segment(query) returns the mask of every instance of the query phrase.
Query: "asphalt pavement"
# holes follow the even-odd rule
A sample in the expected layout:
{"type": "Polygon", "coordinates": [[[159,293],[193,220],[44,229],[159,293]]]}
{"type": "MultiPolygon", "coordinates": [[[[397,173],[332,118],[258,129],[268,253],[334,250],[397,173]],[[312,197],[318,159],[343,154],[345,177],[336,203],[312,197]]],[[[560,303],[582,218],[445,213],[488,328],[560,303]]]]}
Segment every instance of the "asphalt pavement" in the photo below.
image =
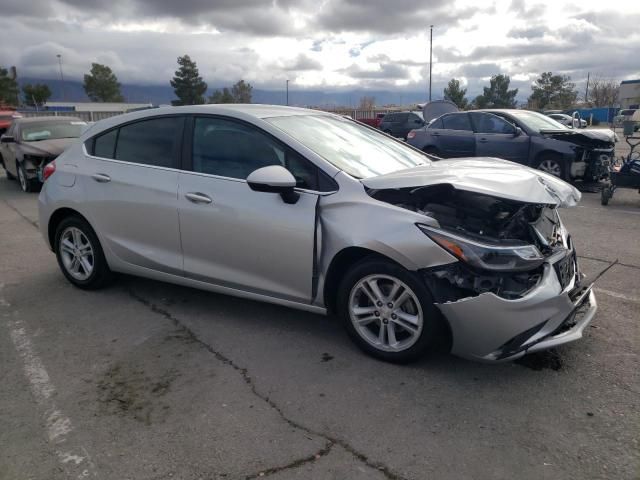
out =
{"type": "Polygon", "coordinates": [[[96,292],[80,291],[67,283],[37,229],[37,195],[20,193],[17,183],[0,176],[0,479],[240,479],[268,477],[275,479],[640,479],[640,372],[638,360],[640,337],[640,194],[630,190],[619,190],[606,208],[599,205],[599,195],[586,193],[579,207],[562,212],[587,275],[618,261],[597,283],[598,313],[583,340],[512,363],[486,366],[442,354],[408,366],[387,365],[363,355],[351,344],[336,319],[122,275],[112,287],[96,292]]]}

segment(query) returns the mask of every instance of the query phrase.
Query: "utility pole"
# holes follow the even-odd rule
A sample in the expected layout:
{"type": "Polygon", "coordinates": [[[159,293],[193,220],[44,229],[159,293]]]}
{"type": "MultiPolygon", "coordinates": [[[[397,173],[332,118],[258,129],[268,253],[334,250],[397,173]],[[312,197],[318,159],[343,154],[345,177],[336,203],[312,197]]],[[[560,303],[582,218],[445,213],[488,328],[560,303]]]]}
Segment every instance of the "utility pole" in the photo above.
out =
{"type": "Polygon", "coordinates": [[[286,104],[288,107],[289,103],[289,79],[287,79],[286,82],[286,104]]]}
{"type": "Polygon", "coordinates": [[[64,102],[66,100],[64,79],[62,65],[62,56],[61,54],[57,54],[57,55],[59,66],[61,80],[62,90],[62,96],[64,102]]]}
{"type": "Polygon", "coordinates": [[[587,83],[586,81],[585,99],[585,103],[588,102],[588,96],[589,86],[590,76],[590,72],[588,72],[587,83]]]}
{"type": "Polygon", "coordinates": [[[428,97],[430,102],[432,99],[432,52],[433,30],[433,25],[430,25],[430,47],[429,68],[429,95],[428,97]]]}

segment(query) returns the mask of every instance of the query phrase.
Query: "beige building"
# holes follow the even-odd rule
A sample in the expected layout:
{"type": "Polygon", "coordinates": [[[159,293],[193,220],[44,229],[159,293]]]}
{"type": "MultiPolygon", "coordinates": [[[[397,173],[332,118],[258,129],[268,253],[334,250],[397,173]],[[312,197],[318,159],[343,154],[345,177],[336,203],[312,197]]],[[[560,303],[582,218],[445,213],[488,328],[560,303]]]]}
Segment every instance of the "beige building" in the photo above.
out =
{"type": "Polygon", "coordinates": [[[622,109],[634,108],[638,108],[640,103],[640,79],[636,79],[634,80],[628,80],[622,81],[620,87],[618,96],[620,105],[622,109]]]}

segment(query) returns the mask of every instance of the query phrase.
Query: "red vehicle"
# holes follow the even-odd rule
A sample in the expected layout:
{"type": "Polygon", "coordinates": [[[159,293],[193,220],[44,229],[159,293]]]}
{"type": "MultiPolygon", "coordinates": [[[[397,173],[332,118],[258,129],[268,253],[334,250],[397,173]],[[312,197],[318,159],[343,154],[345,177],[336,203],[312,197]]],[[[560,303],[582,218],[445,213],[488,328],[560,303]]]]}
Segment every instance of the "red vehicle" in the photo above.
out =
{"type": "Polygon", "coordinates": [[[379,128],[379,126],[385,114],[386,113],[377,113],[375,118],[358,118],[357,120],[361,122],[371,126],[375,128],[379,128]]]}
{"type": "Polygon", "coordinates": [[[22,117],[16,111],[10,108],[4,107],[0,107],[0,136],[7,130],[14,118],[22,117]]]}

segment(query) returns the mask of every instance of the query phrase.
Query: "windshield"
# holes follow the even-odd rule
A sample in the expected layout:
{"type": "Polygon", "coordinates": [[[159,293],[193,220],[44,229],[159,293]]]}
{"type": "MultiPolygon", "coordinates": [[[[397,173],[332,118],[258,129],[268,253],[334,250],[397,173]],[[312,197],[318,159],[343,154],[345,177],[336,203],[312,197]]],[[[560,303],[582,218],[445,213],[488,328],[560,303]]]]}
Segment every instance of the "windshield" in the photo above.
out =
{"type": "Polygon", "coordinates": [[[307,116],[290,116],[266,118],[265,120],[289,135],[338,168],[357,178],[366,178],[389,173],[429,163],[428,158],[419,152],[372,129],[346,119],[324,115],[309,115],[307,116]]]}
{"type": "Polygon", "coordinates": [[[521,110],[516,111],[509,111],[509,114],[513,116],[531,129],[538,132],[542,130],[567,130],[566,126],[547,116],[536,112],[521,110]]]}
{"type": "Polygon", "coordinates": [[[79,137],[87,123],[79,121],[59,122],[47,122],[28,124],[23,125],[21,129],[21,140],[26,142],[67,138],[75,138],[79,137]]]}

